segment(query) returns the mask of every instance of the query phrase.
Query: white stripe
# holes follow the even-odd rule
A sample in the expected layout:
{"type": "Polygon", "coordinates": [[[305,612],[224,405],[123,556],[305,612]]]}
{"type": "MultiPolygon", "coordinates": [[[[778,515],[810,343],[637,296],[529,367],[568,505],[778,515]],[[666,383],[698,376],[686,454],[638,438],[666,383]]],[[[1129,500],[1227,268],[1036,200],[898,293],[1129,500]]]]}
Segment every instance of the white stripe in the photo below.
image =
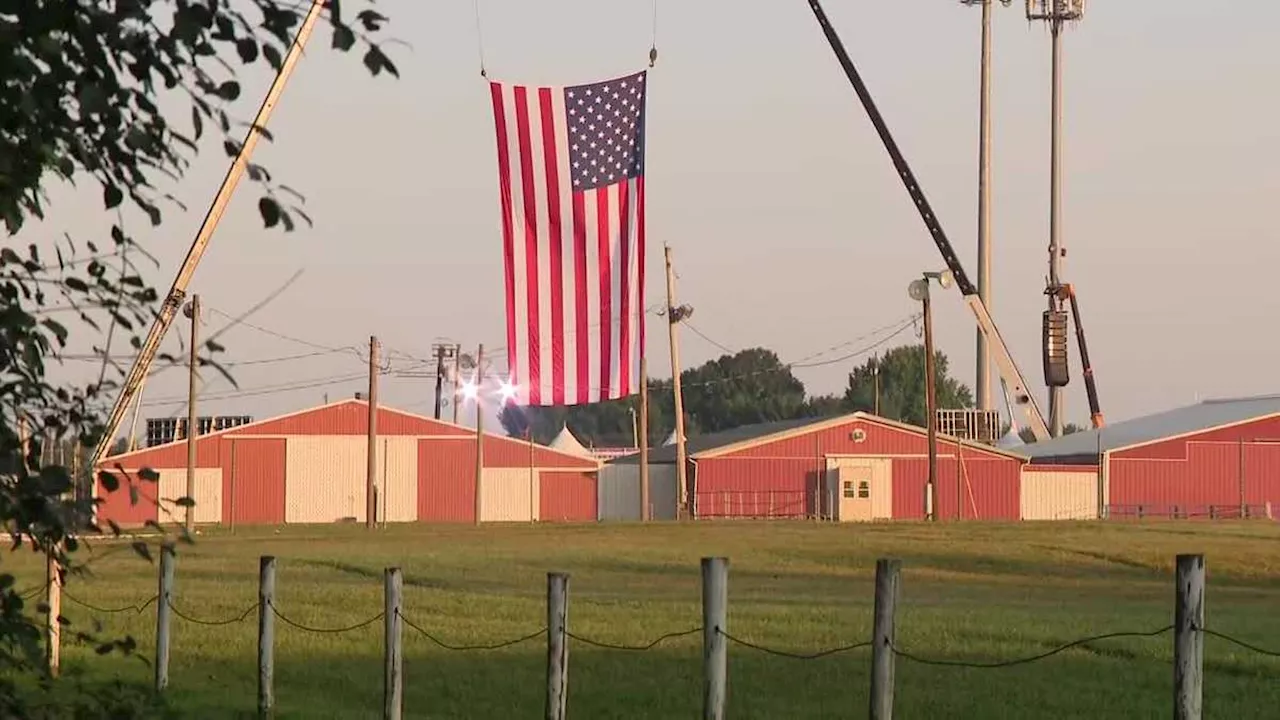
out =
{"type": "Polygon", "coordinates": [[[610,375],[607,397],[614,400],[620,396],[621,363],[626,361],[621,345],[622,278],[627,269],[624,265],[621,250],[621,204],[617,185],[611,185],[608,192],[610,197],[608,230],[611,259],[610,290],[612,298],[611,303],[611,313],[607,329],[602,327],[602,332],[606,332],[611,351],[610,375]]]}
{"type": "Polygon", "coordinates": [[[552,347],[550,314],[551,310],[549,220],[549,206],[546,179],[546,162],[542,139],[541,104],[537,88],[530,88],[528,94],[531,162],[534,188],[536,219],[535,217],[537,263],[538,361],[540,403],[550,402],[552,365],[551,356],[552,347]]]}
{"type": "Polygon", "coordinates": [[[554,88],[552,92],[552,102],[558,160],[557,164],[559,185],[557,197],[560,203],[561,233],[560,238],[551,238],[551,242],[559,242],[561,247],[562,295],[562,309],[564,340],[562,349],[564,376],[564,391],[566,403],[576,403],[577,396],[576,365],[576,345],[573,341],[573,335],[576,324],[576,269],[573,241],[573,215],[571,181],[571,172],[567,139],[567,120],[563,88],[554,88]]]}
{"type": "MultiPolygon", "coordinates": [[[[519,145],[519,134],[514,87],[505,84],[502,88],[510,163],[510,178],[512,215],[511,220],[513,249],[515,329],[515,366],[509,369],[516,375],[522,388],[526,388],[529,377],[527,279],[525,256],[525,219],[521,173],[525,159],[521,157],[519,145]]],[[[528,403],[527,390],[522,389],[519,394],[521,402],[528,403]]]]}
{"type": "Polygon", "coordinates": [[[628,349],[628,355],[631,366],[631,387],[623,389],[625,395],[635,394],[639,389],[640,360],[641,352],[641,328],[645,318],[644,309],[641,302],[640,269],[644,260],[639,235],[639,220],[640,214],[638,184],[633,180],[629,185],[630,231],[629,235],[632,252],[631,264],[628,270],[630,274],[631,345],[628,349]]]}
{"type": "Polygon", "coordinates": [[[596,402],[600,395],[599,367],[601,359],[598,342],[591,342],[597,334],[601,325],[599,282],[600,272],[598,234],[596,189],[583,192],[585,209],[584,218],[586,247],[587,313],[587,324],[585,336],[580,337],[575,334],[575,343],[587,343],[589,402],[596,402]]]}

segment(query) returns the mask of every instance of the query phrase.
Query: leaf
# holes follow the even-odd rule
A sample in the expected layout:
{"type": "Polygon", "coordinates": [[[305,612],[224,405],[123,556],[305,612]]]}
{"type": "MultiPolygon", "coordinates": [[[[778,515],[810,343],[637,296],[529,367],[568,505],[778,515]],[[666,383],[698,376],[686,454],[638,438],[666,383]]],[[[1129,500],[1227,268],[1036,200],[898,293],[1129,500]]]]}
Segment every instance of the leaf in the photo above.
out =
{"type": "Polygon", "coordinates": [[[68,277],[63,280],[65,285],[73,291],[82,292],[87,292],[89,288],[85,282],[79,278],[75,277],[68,277]]]}
{"type": "Polygon", "coordinates": [[[262,45],[262,55],[275,70],[280,70],[282,66],[282,58],[278,49],[274,45],[262,45]]]}
{"type": "Polygon", "coordinates": [[[105,184],[103,194],[104,204],[106,209],[111,209],[120,205],[123,200],[123,194],[121,190],[113,184],[105,184]]]}
{"type": "Polygon", "coordinates": [[[153,562],[153,558],[146,542],[142,541],[134,541],[131,545],[133,551],[141,557],[149,562],[153,562]]]}
{"type": "Polygon", "coordinates": [[[241,92],[239,83],[234,81],[229,80],[222,83],[217,90],[217,94],[223,99],[229,101],[233,101],[239,98],[241,92]]]}
{"type": "Polygon", "coordinates": [[[203,118],[200,109],[194,105],[192,107],[192,120],[194,136],[197,140],[201,138],[203,131],[203,118]]]}
{"type": "Polygon", "coordinates": [[[235,141],[230,139],[224,140],[224,151],[229,157],[233,158],[237,157],[240,151],[240,145],[235,141]]]}
{"type": "Polygon", "coordinates": [[[184,496],[178,498],[174,500],[174,504],[180,507],[194,507],[196,504],[195,500],[190,497],[184,496]]]}
{"type": "Polygon", "coordinates": [[[382,24],[388,20],[387,17],[371,9],[366,9],[361,11],[357,14],[357,18],[361,23],[365,30],[369,32],[377,32],[382,28],[382,24]]]}
{"type": "Polygon", "coordinates": [[[354,46],[356,39],[355,33],[348,26],[335,22],[333,28],[332,47],[344,52],[349,50],[354,46]]]}
{"type": "Polygon", "coordinates": [[[398,77],[399,73],[386,54],[376,45],[371,45],[364,55],[363,62],[366,68],[374,75],[378,75],[381,71],[385,70],[394,76],[398,77]]]}
{"type": "Polygon", "coordinates": [[[47,318],[40,323],[54,333],[61,344],[65,344],[69,333],[65,327],[53,319],[47,318]]]}
{"type": "Polygon", "coordinates": [[[151,482],[158,482],[160,478],[158,472],[152,468],[148,467],[143,467],[138,472],[139,479],[151,482]]]}
{"type": "Polygon", "coordinates": [[[259,201],[258,205],[265,227],[270,228],[280,223],[281,217],[281,210],[278,204],[275,200],[267,196],[263,196],[259,201]]]}
{"type": "Polygon", "coordinates": [[[236,42],[236,48],[239,55],[243,62],[247,64],[255,61],[258,56],[258,45],[255,39],[251,38],[242,38],[236,42]]]}
{"type": "Polygon", "coordinates": [[[205,342],[205,346],[209,351],[211,353],[225,352],[225,347],[215,341],[211,339],[205,342]]]}

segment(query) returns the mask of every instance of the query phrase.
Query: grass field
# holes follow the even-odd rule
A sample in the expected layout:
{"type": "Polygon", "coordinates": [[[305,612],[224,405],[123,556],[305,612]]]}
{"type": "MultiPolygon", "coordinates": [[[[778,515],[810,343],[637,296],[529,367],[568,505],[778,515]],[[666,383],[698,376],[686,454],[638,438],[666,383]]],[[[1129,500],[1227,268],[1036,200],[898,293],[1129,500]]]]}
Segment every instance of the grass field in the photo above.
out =
{"type": "MultiPolygon", "coordinates": [[[[1270,649],[1280,649],[1280,523],[829,525],[764,522],[649,526],[394,527],[371,534],[358,527],[307,527],[203,535],[194,547],[178,547],[176,606],[185,614],[210,621],[236,617],[256,602],[257,557],[266,553],[279,557],[277,607],[292,620],[318,627],[352,625],[381,611],[383,567],[404,568],[406,616],[450,644],[489,643],[525,635],[545,625],[545,572],[571,572],[570,630],[609,643],[636,644],[700,625],[699,557],[718,554],[730,557],[729,631],[739,638],[786,651],[814,651],[869,638],[874,561],[890,555],[904,561],[898,644],[912,654],[939,659],[989,661],[1032,655],[1080,637],[1108,632],[1156,630],[1173,622],[1173,557],[1180,552],[1204,552],[1208,569],[1208,626],[1270,649]]],[[[1171,714],[1172,636],[1103,641],[1030,664],[1001,669],[937,668],[899,659],[896,686],[899,718],[1162,718],[1171,714]]],[[[497,651],[450,652],[405,629],[406,718],[507,718],[540,716],[543,701],[545,638],[497,651]]],[[[642,653],[597,649],[573,642],[570,657],[570,716],[580,718],[680,718],[700,715],[701,637],[695,634],[642,653]]],[[[277,623],[276,696],[280,718],[376,718],[381,711],[381,622],[347,634],[314,634],[277,623]]],[[[779,657],[741,646],[729,650],[729,715],[735,719],[866,717],[869,650],[806,661],[779,657]]],[[[242,622],[213,628],[175,619],[170,696],[190,718],[251,717],[256,704],[256,614],[242,622]]],[[[1205,718],[1260,718],[1280,715],[1280,662],[1208,637],[1206,644],[1205,718]]],[[[90,577],[72,579],[67,595],[109,610],[144,601],[156,593],[155,569],[129,552],[99,542],[90,577]]],[[[154,605],[143,612],[99,613],[64,599],[64,614],[79,626],[100,620],[107,632],[134,635],[150,657],[154,639],[154,605]]],[[[64,665],[95,677],[149,680],[152,671],[137,660],[95,656],[89,648],[66,647],[64,665]]],[[[40,581],[39,566],[30,553],[4,557],[24,588],[40,581]]]]}

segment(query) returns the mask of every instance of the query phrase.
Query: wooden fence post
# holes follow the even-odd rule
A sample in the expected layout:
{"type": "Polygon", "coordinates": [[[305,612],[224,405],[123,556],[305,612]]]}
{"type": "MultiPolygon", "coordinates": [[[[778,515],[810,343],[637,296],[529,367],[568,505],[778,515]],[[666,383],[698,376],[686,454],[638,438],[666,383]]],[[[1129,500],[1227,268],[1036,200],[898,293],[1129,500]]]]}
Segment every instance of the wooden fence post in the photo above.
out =
{"type": "Polygon", "coordinates": [[[569,575],[560,573],[548,573],[547,604],[548,618],[547,629],[547,688],[545,714],[547,720],[565,720],[567,707],[568,667],[567,616],[569,575]]]}
{"type": "Polygon", "coordinates": [[[1176,559],[1176,596],[1174,630],[1174,714],[1175,720],[1202,720],[1203,641],[1205,577],[1204,555],[1178,555],[1176,559]]]}
{"type": "Polygon", "coordinates": [[[258,623],[258,713],[260,718],[270,717],[273,711],[274,625],[275,567],[275,557],[263,555],[260,559],[258,623]]]}
{"type": "Polygon", "coordinates": [[[174,546],[166,541],[161,545],[158,594],[156,604],[156,648],[155,687],[157,691],[165,690],[168,684],[172,611],[171,606],[174,587],[174,546]]]}
{"type": "Polygon", "coordinates": [[[901,561],[893,559],[879,559],[876,564],[872,650],[872,665],[869,716],[871,720],[891,720],[893,713],[895,663],[895,618],[901,561]]]}
{"type": "Polygon", "coordinates": [[[402,578],[400,569],[395,567],[385,569],[385,606],[384,611],[385,627],[384,706],[383,720],[400,720],[402,713],[402,688],[403,684],[402,661],[402,621],[401,612],[402,590],[402,578]]]}
{"type": "Polygon", "coordinates": [[[727,603],[728,559],[720,557],[703,558],[701,562],[702,574],[703,636],[704,652],[704,720],[724,720],[727,690],[727,603]]]}

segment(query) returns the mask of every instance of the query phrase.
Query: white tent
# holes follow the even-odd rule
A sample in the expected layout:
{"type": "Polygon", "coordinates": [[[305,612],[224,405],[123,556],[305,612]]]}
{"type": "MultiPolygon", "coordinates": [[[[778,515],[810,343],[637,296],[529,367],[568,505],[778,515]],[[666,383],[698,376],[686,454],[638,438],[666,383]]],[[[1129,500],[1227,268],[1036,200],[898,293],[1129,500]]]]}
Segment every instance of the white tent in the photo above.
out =
{"type": "Polygon", "coordinates": [[[676,443],[676,433],[673,429],[666,439],[662,444],[664,446],[674,446],[676,443]]]}
{"type": "Polygon", "coordinates": [[[592,453],[577,439],[566,425],[548,446],[552,448],[564,452],[590,458],[594,457],[592,453]]]}

